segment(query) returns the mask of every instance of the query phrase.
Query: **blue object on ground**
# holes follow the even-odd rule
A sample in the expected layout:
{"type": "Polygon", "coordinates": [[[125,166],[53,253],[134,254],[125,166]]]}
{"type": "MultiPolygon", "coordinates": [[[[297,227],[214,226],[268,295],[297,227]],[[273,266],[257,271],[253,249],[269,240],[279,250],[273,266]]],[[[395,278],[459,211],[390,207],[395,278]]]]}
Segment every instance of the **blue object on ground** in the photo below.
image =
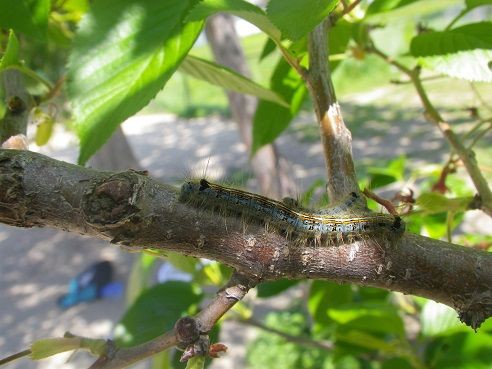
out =
{"type": "Polygon", "coordinates": [[[57,303],[60,308],[66,309],[82,302],[86,302],[108,297],[118,297],[122,295],[123,291],[123,284],[120,282],[112,282],[113,272],[112,264],[108,261],[103,261],[92,265],[74,278],[70,280],[69,285],[68,293],[62,296],[58,299],[57,303]]]}

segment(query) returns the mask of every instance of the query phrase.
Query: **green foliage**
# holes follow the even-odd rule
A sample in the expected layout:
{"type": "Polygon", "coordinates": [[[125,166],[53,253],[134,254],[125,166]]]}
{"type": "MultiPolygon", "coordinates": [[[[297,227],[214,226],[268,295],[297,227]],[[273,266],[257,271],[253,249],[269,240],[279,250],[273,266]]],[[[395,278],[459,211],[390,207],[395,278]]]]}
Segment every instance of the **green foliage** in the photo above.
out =
{"type": "Polygon", "coordinates": [[[171,281],[150,288],[146,290],[137,298],[135,302],[127,311],[115,329],[115,340],[118,345],[126,347],[134,346],[152,339],[171,329],[177,320],[184,315],[193,313],[196,309],[197,305],[201,300],[202,296],[191,284],[183,282],[171,281]]]}
{"type": "Polygon", "coordinates": [[[75,39],[69,65],[68,86],[77,131],[80,138],[80,146],[79,163],[85,163],[110,136],[119,124],[145,106],[164,85],[177,68],[195,41],[202,27],[201,22],[181,23],[194,2],[177,0],[162,2],[108,0],[103,2],[96,2],[81,23],[75,39]]]}
{"type": "Polygon", "coordinates": [[[306,0],[302,1],[292,0],[269,0],[267,7],[267,15],[272,21],[281,31],[283,36],[293,40],[297,40],[305,36],[331,12],[338,4],[339,0],[320,1],[316,0],[306,0]]]}
{"type": "Polygon", "coordinates": [[[489,64],[492,57],[492,22],[479,22],[466,25],[449,30],[437,32],[427,32],[417,36],[411,41],[411,52],[413,56],[418,57],[422,65],[429,68],[452,77],[461,78],[472,81],[492,82],[492,71],[489,64]]]}
{"type": "Polygon", "coordinates": [[[14,65],[19,65],[19,43],[17,38],[13,30],[10,30],[8,39],[6,47],[1,59],[0,60],[0,72],[4,70],[8,67],[14,65]]]}
{"type": "Polygon", "coordinates": [[[253,121],[253,139],[252,152],[253,154],[261,147],[273,141],[288,125],[301,107],[307,93],[307,90],[301,78],[282,57],[279,61],[272,75],[270,85],[271,90],[274,91],[291,104],[288,108],[263,100],[259,102],[253,121]]]}
{"type": "Polygon", "coordinates": [[[0,28],[12,29],[18,33],[23,33],[31,37],[39,39],[45,39],[47,31],[48,19],[50,8],[50,0],[26,0],[20,1],[4,0],[0,0],[0,28]]]}
{"type": "Polygon", "coordinates": [[[230,69],[212,62],[194,56],[188,55],[181,64],[179,70],[193,77],[230,90],[245,94],[249,94],[268,101],[287,107],[290,107],[279,95],[246,78],[230,69]]]}
{"type": "Polygon", "coordinates": [[[293,286],[298,284],[300,282],[296,280],[281,279],[277,281],[267,282],[261,283],[257,288],[257,296],[260,298],[266,298],[274,296],[279,294],[283,292],[293,286]]]}

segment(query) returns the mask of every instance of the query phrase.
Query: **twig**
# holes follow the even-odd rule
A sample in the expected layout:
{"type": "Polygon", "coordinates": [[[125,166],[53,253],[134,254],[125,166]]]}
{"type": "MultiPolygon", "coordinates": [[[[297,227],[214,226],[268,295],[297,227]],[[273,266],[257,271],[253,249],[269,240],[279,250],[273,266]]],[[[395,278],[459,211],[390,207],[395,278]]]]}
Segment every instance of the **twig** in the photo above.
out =
{"type": "Polygon", "coordinates": [[[379,196],[374,193],[367,188],[363,188],[365,189],[362,191],[365,196],[371,199],[372,199],[387,209],[387,210],[390,214],[395,216],[399,216],[399,215],[394,205],[390,201],[379,196]]]}
{"type": "Polygon", "coordinates": [[[274,328],[266,326],[266,325],[254,319],[250,318],[251,319],[239,319],[235,321],[242,324],[256,327],[267,332],[275,334],[283,338],[287,341],[306,347],[311,348],[316,348],[329,351],[334,348],[334,344],[329,341],[319,341],[315,340],[305,337],[296,336],[286,333],[274,328]]]}
{"type": "Polygon", "coordinates": [[[343,10],[341,13],[334,15],[331,19],[331,25],[334,25],[338,20],[342,18],[347,14],[351,12],[361,1],[362,0],[356,0],[351,3],[352,4],[347,5],[345,1],[341,3],[343,4],[343,10]]]}
{"type": "MultiPolygon", "coordinates": [[[[226,287],[218,292],[213,300],[201,311],[194,317],[186,317],[178,320],[173,330],[166,333],[150,341],[134,347],[116,349],[103,356],[99,357],[89,369],[115,369],[124,368],[146,358],[170,348],[176,346],[180,347],[190,352],[189,347],[193,347],[204,335],[207,336],[210,331],[221,317],[235,305],[238,301],[242,300],[250,288],[254,287],[258,281],[245,276],[238,273],[234,273],[226,287]]],[[[199,350],[198,354],[203,353],[199,350]]]]}
{"type": "Polygon", "coordinates": [[[422,84],[420,77],[420,68],[411,69],[391,58],[373,45],[368,47],[368,51],[380,56],[384,60],[394,66],[409,77],[413,83],[416,90],[424,107],[427,119],[435,124],[440,130],[448,142],[460,158],[464,165],[476,189],[482,200],[482,210],[490,216],[492,216],[492,194],[487,181],[482,174],[478,166],[475,158],[473,152],[467,149],[453,131],[450,126],[441,116],[430,100],[422,84]]]}
{"type": "Polygon", "coordinates": [[[27,350],[22,351],[4,358],[2,359],[0,359],[0,366],[10,363],[20,358],[27,356],[31,354],[31,350],[29,349],[25,349],[27,350]]]}
{"type": "Polygon", "coordinates": [[[327,169],[327,174],[329,179],[327,190],[330,200],[336,202],[351,192],[359,192],[352,155],[352,144],[351,135],[344,122],[340,107],[337,101],[327,61],[328,59],[327,38],[330,21],[328,17],[310,33],[308,40],[309,62],[309,71],[304,78],[309,89],[320,128],[320,132],[327,169]]]}

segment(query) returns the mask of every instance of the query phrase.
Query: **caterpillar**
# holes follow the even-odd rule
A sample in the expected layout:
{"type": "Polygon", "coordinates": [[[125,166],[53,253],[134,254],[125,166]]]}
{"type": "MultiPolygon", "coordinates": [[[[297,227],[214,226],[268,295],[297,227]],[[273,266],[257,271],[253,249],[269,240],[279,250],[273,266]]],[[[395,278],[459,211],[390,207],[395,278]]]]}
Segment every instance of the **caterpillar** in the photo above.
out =
{"type": "Polygon", "coordinates": [[[185,182],[182,186],[179,198],[181,202],[188,203],[197,208],[215,211],[228,216],[238,216],[250,221],[262,223],[269,227],[271,224],[276,229],[288,236],[292,236],[300,240],[314,240],[318,242],[322,240],[349,239],[383,233],[390,236],[399,236],[405,231],[405,224],[400,217],[387,214],[374,213],[365,208],[354,208],[360,197],[354,191],[341,203],[329,208],[317,210],[304,209],[296,204],[294,200],[281,202],[256,194],[215,184],[203,179],[185,182]]]}

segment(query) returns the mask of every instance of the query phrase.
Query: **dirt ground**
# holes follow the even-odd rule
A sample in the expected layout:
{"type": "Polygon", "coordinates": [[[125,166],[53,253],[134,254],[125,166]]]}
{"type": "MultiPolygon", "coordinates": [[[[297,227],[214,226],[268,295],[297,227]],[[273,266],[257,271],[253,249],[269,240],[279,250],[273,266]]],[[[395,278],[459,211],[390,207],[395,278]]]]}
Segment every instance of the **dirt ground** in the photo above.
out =
{"type": "MultiPolygon", "coordinates": [[[[117,269],[117,279],[124,283],[136,255],[123,252],[117,247],[106,242],[48,229],[21,229],[0,225],[0,358],[22,350],[35,340],[44,337],[61,336],[66,331],[85,336],[106,338],[111,336],[114,326],[124,312],[124,298],[110,299],[80,305],[64,311],[57,309],[56,298],[66,290],[69,279],[97,260],[105,259],[113,261],[117,269]]],[[[239,171],[247,166],[247,154],[239,141],[234,124],[219,118],[207,118],[184,120],[168,115],[135,116],[122,126],[142,167],[149,169],[153,176],[165,182],[177,184],[191,173],[202,174],[208,164],[207,177],[223,177],[239,171]]],[[[368,122],[368,127],[374,130],[372,137],[354,137],[354,155],[357,161],[369,158],[391,158],[403,153],[422,161],[430,153],[439,162],[445,152],[445,147],[437,132],[426,123],[413,120],[412,124],[380,125],[376,122],[368,122]],[[427,140],[408,140],[417,134],[427,140]]],[[[314,140],[306,140],[302,124],[311,124],[311,116],[303,116],[298,129],[290,130],[278,140],[280,152],[289,160],[293,178],[301,191],[315,179],[324,177],[324,162],[320,144],[314,140]]],[[[223,330],[222,341],[230,346],[229,355],[214,362],[213,368],[240,368],[244,362],[245,349],[242,340],[254,333],[230,325],[223,330]]],[[[78,353],[73,356],[63,354],[37,362],[22,359],[5,367],[12,369],[66,369],[87,367],[92,360],[86,353],[78,353]]],[[[77,143],[72,136],[60,129],[49,145],[38,150],[55,158],[71,162],[76,161],[77,143]]],[[[262,309],[269,307],[280,308],[285,300],[264,303],[262,309]]],[[[492,229],[492,223],[489,218],[483,226],[492,229]]],[[[146,368],[145,364],[139,364],[136,368],[146,368]]]]}

